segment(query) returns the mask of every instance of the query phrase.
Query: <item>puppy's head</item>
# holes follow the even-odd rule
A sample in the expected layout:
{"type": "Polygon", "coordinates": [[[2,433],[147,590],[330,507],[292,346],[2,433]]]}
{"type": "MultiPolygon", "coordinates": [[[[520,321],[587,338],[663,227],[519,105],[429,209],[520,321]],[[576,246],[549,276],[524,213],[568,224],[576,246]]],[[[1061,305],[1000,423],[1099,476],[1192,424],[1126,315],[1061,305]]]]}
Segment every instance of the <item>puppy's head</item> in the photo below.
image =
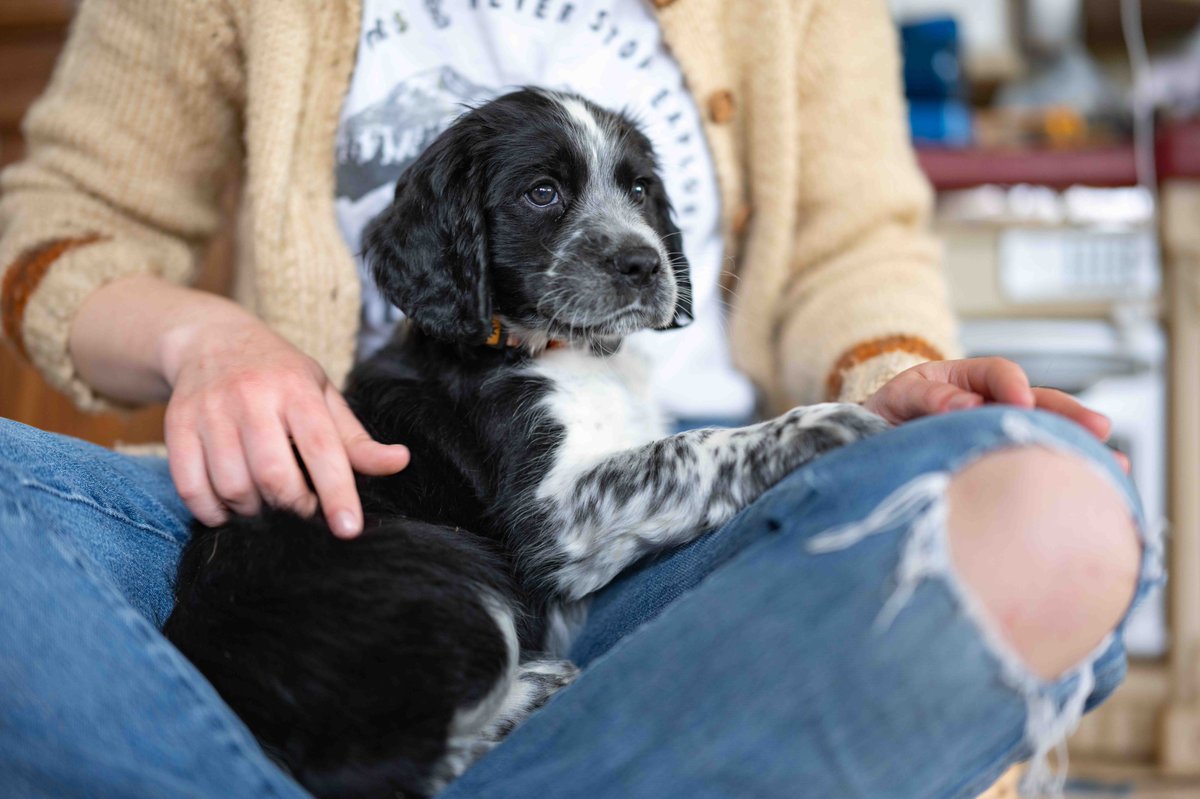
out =
{"type": "Polygon", "coordinates": [[[534,344],[549,339],[610,344],[639,329],[679,327],[691,321],[691,287],[681,241],[648,139],[626,118],[571,95],[526,89],[501,97],[465,115],[444,132],[399,179],[393,204],[370,223],[364,235],[364,253],[382,293],[426,333],[444,340],[482,343],[492,331],[492,317],[499,317],[534,344]]]}

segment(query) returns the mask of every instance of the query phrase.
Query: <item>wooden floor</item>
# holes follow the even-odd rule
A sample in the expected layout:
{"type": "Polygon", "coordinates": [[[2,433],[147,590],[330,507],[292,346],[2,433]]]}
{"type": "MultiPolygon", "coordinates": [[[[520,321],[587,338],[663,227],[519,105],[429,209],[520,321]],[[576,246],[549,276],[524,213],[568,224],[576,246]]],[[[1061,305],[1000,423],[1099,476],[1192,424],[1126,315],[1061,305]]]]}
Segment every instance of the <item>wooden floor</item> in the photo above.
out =
{"type": "Polygon", "coordinates": [[[1161,783],[1153,784],[1137,781],[1130,783],[1070,783],[1065,799],[1200,799],[1200,782],[1161,783]]]}
{"type": "MultiPolygon", "coordinates": [[[[1163,778],[1148,764],[1142,767],[1116,765],[1099,761],[1085,762],[1076,761],[1071,764],[1069,780],[1067,784],[1064,799],[1200,799],[1200,777],[1182,778],[1170,780],[1163,778]]],[[[1018,787],[1022,769],[1019,767],[1010,771],[979,799],[1020,799],[1018,787]]]]}
{"type": "Polygon", "coordinates": [[[1136,791],[1130,795],[1131,799],[1195,799],[1200,796],[1200,785],[1194,785],[1169,788],[1150,788],[1136,791]]]}
{"type": "Polygon", "coordinates": [[[1169,780],[1144,773],[1139,773],[1118,767],[1084,763],[1071,765],[1071,777],[1065,799],[1200,799],[1200,778],[1193,778],[1169,780]]]}

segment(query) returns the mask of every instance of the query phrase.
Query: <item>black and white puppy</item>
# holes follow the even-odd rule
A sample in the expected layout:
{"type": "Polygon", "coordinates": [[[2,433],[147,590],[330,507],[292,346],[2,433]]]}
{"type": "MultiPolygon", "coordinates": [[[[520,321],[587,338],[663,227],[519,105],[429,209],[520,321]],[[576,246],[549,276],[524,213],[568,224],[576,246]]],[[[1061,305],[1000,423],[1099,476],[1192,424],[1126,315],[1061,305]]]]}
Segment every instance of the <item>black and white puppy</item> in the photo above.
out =
{"type": "Polygon", "coordinates": [[[337,540],[321,521],[278,511],[195,531],[180,564],[176,606],[165,632],[207,677],[270,753],[313,793],[323,797],[427,796],[438,791],[576,674],[563,659],[565,623],[590,595],[645,554],[684,543],[730,518],[790,471],[824,451],[881,430],[885,422],[855,405],[815,405],[739,430],[704,429],[668,436],[648,397],[636,360],[619,346],[628,333],[687,323],[691,308],[688,269],[649,141],[628,119],[570,95],[523,89],[469,112],[438,138],[398,182],[394,202],[365,232],[365,254],[385,295],[404,311],[410,323],[392,343],[352,372],[347,399],[375,439],[409,445],[412,464],[396,476],[359,478],[367,529],[358,540],[337,540]]]}

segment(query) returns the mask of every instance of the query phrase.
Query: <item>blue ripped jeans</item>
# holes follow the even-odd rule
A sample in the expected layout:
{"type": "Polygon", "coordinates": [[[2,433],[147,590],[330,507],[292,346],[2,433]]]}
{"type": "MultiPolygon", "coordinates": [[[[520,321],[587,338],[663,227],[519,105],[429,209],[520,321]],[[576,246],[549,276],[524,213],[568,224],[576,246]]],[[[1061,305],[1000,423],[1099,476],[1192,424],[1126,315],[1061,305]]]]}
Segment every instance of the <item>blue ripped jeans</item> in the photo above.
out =
{"type": "MultiPolygon", "coordinates": [[[[1080,715],[1110,694],[1124,676],[1125,660],[1119,628],[1091,657],[1056,682],[1038,681],[984,634],[946,560],[943,493],[948,477],[982,453],[1020,443],[1067,448],[1089,459],[1123,489],[1140,530],[1146,530],[1134,491],[1107,451],[1080,428],[1047,414],[994,407],[925,419],[831,453],[792,474],[723,528],[631,569],[598,595],[572,655],[585,668],[580,678],[443,794],[446,799],[652,799],[786,797],[922,799],[975,796],[1012,763],[1048,750],[1080,715]]],[[[207,684],[157,632],[170,610],[172,574],[190,522],[162,460],[125,456],[6,421],[0,425],[0,797],[302,797],[306,793],[264,756],[246,729],[207,684]]],[[[1161,580],[1158,545],[1145,537],[1139,599],[1161,580]]]]}

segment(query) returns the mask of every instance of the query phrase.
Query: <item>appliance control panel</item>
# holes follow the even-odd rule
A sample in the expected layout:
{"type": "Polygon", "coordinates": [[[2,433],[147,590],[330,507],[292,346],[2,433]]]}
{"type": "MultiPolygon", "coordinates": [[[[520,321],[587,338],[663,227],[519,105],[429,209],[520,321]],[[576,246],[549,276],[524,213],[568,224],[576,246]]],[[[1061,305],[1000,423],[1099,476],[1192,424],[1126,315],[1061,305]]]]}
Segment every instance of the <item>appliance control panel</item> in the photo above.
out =
{"type": "Polygon", "coordinates": [[[1026,303],[1061,301],[1128,300],[1152,299],[1159,292],[1161,280],[1160,259],[1157,240],[1152,230],[1138,229],[1107,231],[1072,228],[1026,228],[1016,227],[1001,231],[998,242],[999,280],[1002,292],[1011,302],[1026,303]]]}

